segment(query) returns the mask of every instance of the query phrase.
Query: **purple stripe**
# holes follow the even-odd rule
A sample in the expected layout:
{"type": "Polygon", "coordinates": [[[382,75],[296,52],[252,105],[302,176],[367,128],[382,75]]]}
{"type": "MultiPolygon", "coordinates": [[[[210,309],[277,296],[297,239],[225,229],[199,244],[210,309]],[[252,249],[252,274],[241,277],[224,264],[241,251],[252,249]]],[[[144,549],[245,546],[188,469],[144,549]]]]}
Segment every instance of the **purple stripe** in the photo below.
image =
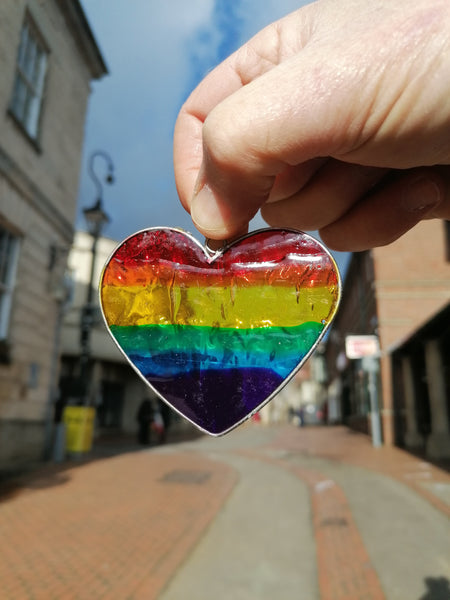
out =
{"type": "Polygon", "coordinates": [[[206,431],[213,434],[219,434],[223,433],[247,416],[267,399],[282,383],[283,379],[273,371],[265,368],[239,368],[241,369],[211,370],[176,375],[174,378],[162,379],[151,377],[147,377],[150,384],[169,402],[181,413],[197,425],[206,431]]]}

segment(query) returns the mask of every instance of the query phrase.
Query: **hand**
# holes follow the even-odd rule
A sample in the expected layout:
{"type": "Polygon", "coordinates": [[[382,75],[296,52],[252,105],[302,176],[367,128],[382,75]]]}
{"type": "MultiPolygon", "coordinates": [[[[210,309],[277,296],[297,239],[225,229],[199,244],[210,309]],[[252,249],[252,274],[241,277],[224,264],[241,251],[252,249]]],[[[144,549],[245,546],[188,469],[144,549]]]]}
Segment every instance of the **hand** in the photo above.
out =
{"type": "Polygon", "coordinates": [[[259,209],[269,225],[319,231],[325,243],[336,250],[361,250],[392,242],[424,218],[450,218],[450,2],[446,0],[340,0],[319,0],[268,26],[215,69],[196,88],[181,110],[175,127],[174,148],[175,177],[181,202],[190,213],[197,228],[210,239],[226,239],[245,232],[251,219],[259,209]]]}

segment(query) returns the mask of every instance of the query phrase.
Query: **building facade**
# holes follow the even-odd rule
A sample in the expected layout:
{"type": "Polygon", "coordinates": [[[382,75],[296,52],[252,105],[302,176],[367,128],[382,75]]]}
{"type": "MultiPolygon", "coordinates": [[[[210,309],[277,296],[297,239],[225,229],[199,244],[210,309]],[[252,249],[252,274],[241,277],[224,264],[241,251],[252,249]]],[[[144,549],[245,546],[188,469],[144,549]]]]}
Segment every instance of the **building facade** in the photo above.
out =
{"type": "MultiPolygon", "coordinates": [[[[79,389],[81,342],[81,319],[87,296],[93,257],[92,250],[92,237],[87,233],[79,231],[75,235],[68,262],[73,288],[71,298],[64,315],[61,339],[61,352],[60,391],[64,405],[82,403],[96,408],[96,429],[113,429],[131,432],[136,431],[136,415],[141,401],[147,394],[148,387],[132,370],[109,334],[102,318],[98,301],[98,293],[95,293],[94,310],[89,339],[90,352],[88,377],[90,384],[79,389]],[[82,390],[87,397],[79,397],[82,390]]],[[[102,237],[98,240],[93,271],[93,283],[95,288],[100,278],[103,266],[117,244],[113,240],[102,237]]]]}
{"type": "Polygon", "coordinates": [[[363,360],[351,360],[345,354],[345,340],[348,335],[372,335],[378,337],[380,350],[377,356],[377,390],[384,441],[387,445],[396,444],[424,453],[433,458],[450,457],[450,271],[449,250],[450,246],[449,223],[431,220],[422,222],[401,238],[388,246],[353,255],[347,272],[341,306],[327,344],[327,361],[330,379],[329,396],[339,400],[343,420],[367,432],[370,424],[371,401],[369,384],[370,376],[363,360]]]}
{"type": "Polygon", "coordinates": [[[60,397],[64,405],[84,404],[95,408],[95,437],[107,434],[136,434],[138,429],[137,415],[142,402],[147,399],[151,401],[154,413],[159,409],[165,415],[170,414],[170,435],[192,432],[194,427],[172,411],[168,413],[159,402],[157,397],[143,380],[137,375],[111,337],[104,322],[99,305],[98,285],[104,265],[115,249],[117,242],[108,238],[102,237],[97,240],[95,253],[93,253],[93,237],[87,233],[79,231],[75,235],[73,245],[70,252],[68,264],[73,284],[70,301],[66,306],[62,323],[61,340],[61,364],[59,390],[60,397]],[[87,371],[88,381],[83,383],[80,390],[81,321],[83,310],[87,303],[88,291],[91,281],[91,268],[94,259],[92,283],[95,289],[93,296],[94,311],[89,336],[89,367],[87,371]]]}
{"type": "Polygon", "coordinates": [[[293,377],[278,393],[273,399],[260,410],[261,421],[265,424],[282,423],[290,422],[297,425],[320,424],[337,421],[333,413],[329,416],[328,411],[329,406],[326,383],[326,370],[324,358],[324,346],[321,342],[315,351],[293,377]]]}
{"type": "Polygon", "coordinates": [[[107,70],[78,0],[3,0],[0,4],[0,331],[0,468],[11,468],[22,463],[41,458],[45,447],[47,426],[50,419],[57,382],[61,309],[66,294],[64,275],[69,248],[72,243],[85,118],[91,80],[103,77],[107,70]]]}

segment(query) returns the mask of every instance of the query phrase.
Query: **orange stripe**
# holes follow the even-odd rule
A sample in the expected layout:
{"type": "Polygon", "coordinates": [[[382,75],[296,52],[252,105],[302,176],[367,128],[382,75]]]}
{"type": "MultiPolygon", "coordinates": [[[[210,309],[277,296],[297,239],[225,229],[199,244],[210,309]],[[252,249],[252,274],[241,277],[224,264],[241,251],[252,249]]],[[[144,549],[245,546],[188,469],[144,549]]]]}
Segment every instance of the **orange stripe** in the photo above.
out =
{"type": "Polygon", "coordinates": [[[337,285],[337,277],[332,265],[326,268],[317,269],[309,265],[303,266],[295,264],[283,265],[275,265],[272,269],[266,266],[260,267],[255,266],[245,268],[234,265],[227,267],[226,271],[217,269],[205,263],[205,268],[188,267],[169,263],[150,264],[147,262],[140,265],[135,263],[132,268],[127,268],[120,262],[113,259],[106,268],[103,275],[102,285],[123,286],[134,286],[164,285],[168,286],[177,285],[188,287],[228,287],[232,286],[241,287],[247,287],[257,285],[271,285],[308,288],[306,287],[337,285]]]}

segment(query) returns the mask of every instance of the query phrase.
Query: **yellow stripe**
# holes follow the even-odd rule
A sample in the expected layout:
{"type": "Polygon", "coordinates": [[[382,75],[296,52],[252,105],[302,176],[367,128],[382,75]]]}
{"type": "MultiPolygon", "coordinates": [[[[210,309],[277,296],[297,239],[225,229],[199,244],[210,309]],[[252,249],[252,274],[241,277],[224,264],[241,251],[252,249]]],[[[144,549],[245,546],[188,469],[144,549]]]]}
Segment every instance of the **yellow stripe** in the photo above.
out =
{"type": "Polygon", "coordinates": [[[337,289],[323,286],[296,291],[295,288],[268,286],[252,286],[247,288],[187,287],[150,286],[145,288],[139,287],[127,287],[105,286],[102,290],[103,307],[109,325],[119,325],[172,324],[237,328],[246,328],[270,326],[287,327],[295,326],[307,321],[328,321],[335,312],[337,297],[337,289]]]}

